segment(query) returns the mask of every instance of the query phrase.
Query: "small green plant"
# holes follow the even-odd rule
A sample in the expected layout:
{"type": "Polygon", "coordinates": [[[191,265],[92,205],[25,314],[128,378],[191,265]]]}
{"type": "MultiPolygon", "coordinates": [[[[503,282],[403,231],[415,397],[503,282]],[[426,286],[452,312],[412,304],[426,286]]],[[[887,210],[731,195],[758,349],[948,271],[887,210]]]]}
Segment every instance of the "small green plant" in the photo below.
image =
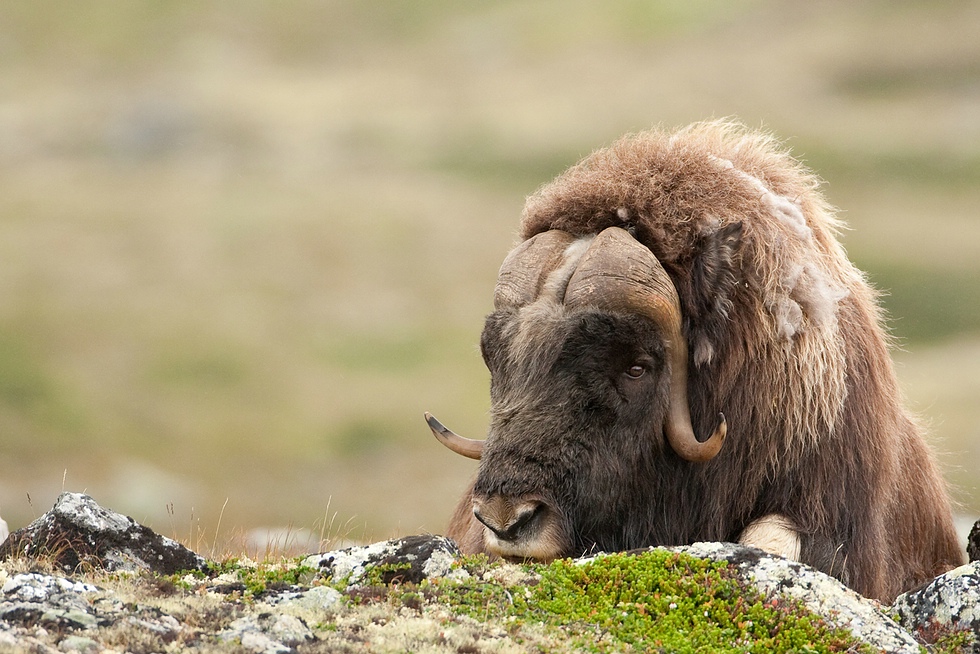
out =
{"type": "MultiPolygon", "coordinates": [[[[214,577],[227,576],[233,577],[241,586],[244,597],[257,597],[269,590],[275,590],[294,586],[311,584],[316,575],[316,570],[301,563],[302,557],[295,559],[285,559],[278,561],[265,561],[258,563],[233,557],[221,562],[212,564],[212,573],[214,577]]],[[[180,583],[179,579],[174,583],[180,583]]]]}
{"type": "Polygon", "coordinates": [[[931,634],[927,641],[933,643],[928,650],[933,654],[967,654],[974,651],[972,647],[975,643],[976,639],[972,632],[968,630],[950,631],[943,633],[938,630],[931,634]]]}

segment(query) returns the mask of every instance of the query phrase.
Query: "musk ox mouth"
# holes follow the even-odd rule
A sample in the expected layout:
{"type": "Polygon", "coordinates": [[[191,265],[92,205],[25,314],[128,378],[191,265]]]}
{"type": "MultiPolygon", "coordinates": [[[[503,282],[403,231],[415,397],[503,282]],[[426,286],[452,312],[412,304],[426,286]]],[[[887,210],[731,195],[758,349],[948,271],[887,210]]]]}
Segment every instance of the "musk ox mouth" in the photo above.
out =
{"type": "Polygon", "coordinates": [[[546,502],[536,499],[514,499],[499,494],[485,499],[473,499],[473,515],[484,527],[486,548],[490,554],[512,561],[523,561],[528,560],[549,561],[564,555],[564,538],[557,512],[546,502]]]}

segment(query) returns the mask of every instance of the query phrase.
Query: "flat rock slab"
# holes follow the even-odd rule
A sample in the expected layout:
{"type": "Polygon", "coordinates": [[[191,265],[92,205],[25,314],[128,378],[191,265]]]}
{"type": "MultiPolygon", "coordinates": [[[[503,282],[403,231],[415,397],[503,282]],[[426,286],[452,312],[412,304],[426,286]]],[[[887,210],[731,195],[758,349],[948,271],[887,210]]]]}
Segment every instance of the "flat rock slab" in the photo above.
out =
{"type": "Polygon", "coordinates": [[[33,558],[42,557],[52,560],[60,567],[69,572],[85,566],[113,571],[127,571],[148,570],[161,574],[170,574],[185,570],[207,570],[206,560],[173,540],[160,535],[130,518],[101,507],[88,495],[67,492],[61,494],[52,509],[26,527],[15,532],[0,546],[0,561],[15,556],[33,558]]]}

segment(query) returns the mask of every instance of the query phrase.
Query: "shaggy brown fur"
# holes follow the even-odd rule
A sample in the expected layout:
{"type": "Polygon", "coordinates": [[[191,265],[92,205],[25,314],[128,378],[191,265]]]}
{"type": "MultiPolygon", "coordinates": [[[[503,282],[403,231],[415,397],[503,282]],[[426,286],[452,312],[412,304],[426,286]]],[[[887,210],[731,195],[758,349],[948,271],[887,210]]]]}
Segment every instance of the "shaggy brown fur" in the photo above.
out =
{"type": "MultiPolygon", "coordinates": [[[[962,562],[946,489],[917,423],[903,407],[875,294],[837,241],[838,221],[818,191],[819,181],[768,137],[727,122],[707,122],[672,133],[655,131],[632,135],[589,156],[528,198],[520,235],[525,239],[554,228],[582,237],[616,225],[627,229],[659,259],[678,289],[689,351],[689,394],[695,433],[709,434],[724,410],[730,434],[719,456],[706,464],[692,464],[667,455],[651,456],[649,474],[658,477],[634,500],[652,515],[629,520],[639,525],[619,545],[680,544],[700,540],[733,540],[751,521],[768,514],[786,515],[801,533],[801,560],[838,577],[863,595],[885,600],[962,562]]],[[[482,528],[469,511],[473,489],[461,501],[449,530],[468,550],[482,550],[482,528]]],[[[481,466],[481,479],[499,474],[501,455],[481,466]]]]}

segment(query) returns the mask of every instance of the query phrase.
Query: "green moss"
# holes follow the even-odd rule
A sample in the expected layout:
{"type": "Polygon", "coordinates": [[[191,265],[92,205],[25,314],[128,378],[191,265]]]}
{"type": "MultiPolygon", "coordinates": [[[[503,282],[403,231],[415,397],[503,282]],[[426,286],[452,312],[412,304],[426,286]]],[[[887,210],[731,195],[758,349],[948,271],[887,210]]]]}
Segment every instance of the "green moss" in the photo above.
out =
{"type": "Polygon", "coordinates": [[[508,589],[496,583],[471,582],[457,585],[438,583],[440,599],[459,612],[481,620],[495,619],[517,624],[534,622],[569,634],[575,648],[594,652],[617,651],[628,645],[643,650],[678,652],[720,651],[739,652],[851,652],[872,650],[859,644],[847,631],[829,627],[821,618],[785,600],[766,600],[762,595],[738,582],[724,563],[709,562],[693,557],[661,551],[652,551],[644,554],[603,556],[583,565],[565,561],[528,568],[541,579],[536,583],[514,586],[508,589]]]}

